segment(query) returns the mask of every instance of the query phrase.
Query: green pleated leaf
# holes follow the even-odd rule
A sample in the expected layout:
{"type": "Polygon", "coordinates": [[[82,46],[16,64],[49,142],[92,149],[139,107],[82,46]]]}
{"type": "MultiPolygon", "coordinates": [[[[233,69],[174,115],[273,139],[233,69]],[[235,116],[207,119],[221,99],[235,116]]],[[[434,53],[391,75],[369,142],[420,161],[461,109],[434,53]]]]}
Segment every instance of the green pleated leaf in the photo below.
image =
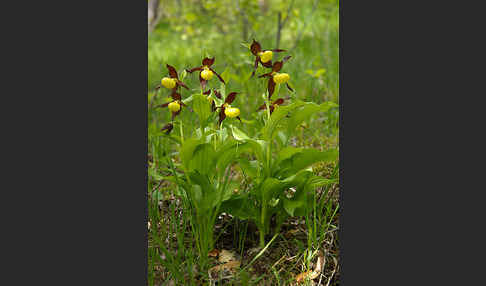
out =
{"type": "Polygon", "coordinates": [[[325,112],[331,108],[339,106],[333,102],[326,102],[319,105],[314,103],[307,103],[292,113],[288,120],[287,129],[287,134],[292,134],[297,126],[301,124],[303,121],[307,120],[314,114],[318,112],[325,112]]]}
{"type": "Polygon", "coordinates": [[[256,219],[258,216],[258,208],[253,207],[249,199],[248,194],[244,194],[240,195],[235,195],[228,200],[225,201],[221,204],[220,211],[225,212],[237,217],[242,220],[251,219],[256,219]]]}
{"type": "Polygon", "coordinates": [[[196,146],[192,155],[192,158],[189,163],[189,170],[196,170],[203,174],[209,174],[214,172],[215,162],[216,164],[215,157],[215,151],[213,145],[209,143],[201,144],[196,146]]]}
{"type": "Polygon", "coordinates": [[[278,172],[280,176],[286,176],[294,174],[309,167],[313,164],[319,162],[331,162],[337,160],[339,154],[337,149],[333,149],[325,151],[320,151],[315,149],[309,148],[311,149],[304,149],[294,154],[289,158],[281,161],[279,165],[281,171],[278,172]]]}
{"type": "Polygon", "coordinates": [[[203,210],[208,210],[214,206],[217,201],[218,197],[216,190],[211,183],[207,175],[202,174],[196,171],[189,173],[189,177],[191,181],[192,185],[192,193],[193,199],[195,199],[199,205],[195,204],[198,207],[203,210]]]}
{"type": "Polygon", "coordinates": [[[303,149],[304,151],[304,148],[301,148],[289,146],[282,149],[278,154],[277,158],[277,162],[279,162],[287,159],[291,157],[297,153],[302,152],[303,149]]]}
{"type": "Polygon", "coordinates": [[[284,191],[285,186],[286,185],[277,179],[273,178],[267,178],[263,183],[261,187],[261,195],[264,201],[267,201],[273,197],[274,197],[284,191]]]}
{"type": "Polygon", "coordinates": [[[273,137],[275,131],[280,124],[285,124],[286,120],[284,120],[289,113],[290,112],[301,106],[305,105],[305,103],[301,101],[297,101],[287,106],[281,106],[275,109],[270,118],[263,129],[263,138],[266,140],[271,140],[273,137]]]}
{"type": "Polygon", "coordinates": [[[195,148],[202,142],[198,139],[196,138],[193,138],[185,140],[181,147],[180,152],[181,160],[184,167],[187,171],[189,169],[189,165],[193,155],[195,148]]]}
{"type": "Polygon", "coordinates": [[[206,96],[204,95],[199,94],[195,94],[194,96],[193,94],[193,100],[192,107],[194,111],[197,115],[199,119],[199,122],[205,127],[211,114],[211,105],[206,96]]]}
{"type": "Polygon", "coordinates": [[[256,178],[258,174],[259,167],[259,163],[257,160],[249,161],[249,160],[245,158],[242,158],[238,160],[239,166],[245,175],[252,178],[256,178]]]}
{"type": "Polygon", "coordinates": [[[232,131],[233,136],[235,139],[240,141],[249,140],[251,139],[248,135],[239,129],[235,126],[232,125],[230,126],[232,131]]]}
{"type": "Polygon", "coordinates": [[[243,142],[245,142],[250,145],[248,151],[253,152],[258,159],[259,160],[263,162],[265,154],[266,147],[267,142],[263,140],[256,140],[252,138],[251,138],[245,133],[236,127],[231,125],[231,129],[233,137],[237,140],[243,142]]]}

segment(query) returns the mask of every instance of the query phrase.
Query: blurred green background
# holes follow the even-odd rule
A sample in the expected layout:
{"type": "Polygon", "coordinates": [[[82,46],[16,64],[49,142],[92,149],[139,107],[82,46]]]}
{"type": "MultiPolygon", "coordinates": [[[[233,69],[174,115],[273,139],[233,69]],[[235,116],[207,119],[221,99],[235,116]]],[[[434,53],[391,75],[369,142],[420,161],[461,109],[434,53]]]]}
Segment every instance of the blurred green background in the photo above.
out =
{"type": "MultiPolygon", "coordinates": [[[[160,1],[149,0],[148,75],[149,101],[161,78],[167,75],[166,63],[175,67],[181,76],[184,69],[199,66],[205,56],[215,57],[214,69],[227,81],[226,92],[236,91],[241,93],[235,102],[242,112],[241,117],[250,121],[256,108],[263,103],[262,95],[266,88],[266,79],[250,78],[254,61],[254,57],[247,48],[254,38],[261,44],[263,49],[287,49],[286,53],[274,53],[273,63],[287,55],[292,55],[291,60],[285,64],[282,70],[290,75],[290,83],[296,92],[291,96],[306,101],[313,101],[317,103],[332,101],[339,103],[339,4],[338,0],[216,0],[192,0],[160,1]],[[280,30],[280,40],[277,39],[280,30]]],[[[190,92],[182,88],[182,98],[201,92],[197,73],[185,75],[184,82],[191,88],[190,92]]],[[[210,88],[220,88],[219,82],[215,76],[209,83],[210,88]]],[[[291,93],[285,88],[280,88],[280,97],[289,98],[291,93]]],[[[269,70],[259,66],[257,75],[265,73],[269,70]]],[[[161,89],[162,98],[167,98],[168,90],[161,89]]],[[[168,114],[160,120],[169,121],[168,111],[162,111],[168,114]]],[[[337,112],[333,118],[337,126],[337,112]]]]}

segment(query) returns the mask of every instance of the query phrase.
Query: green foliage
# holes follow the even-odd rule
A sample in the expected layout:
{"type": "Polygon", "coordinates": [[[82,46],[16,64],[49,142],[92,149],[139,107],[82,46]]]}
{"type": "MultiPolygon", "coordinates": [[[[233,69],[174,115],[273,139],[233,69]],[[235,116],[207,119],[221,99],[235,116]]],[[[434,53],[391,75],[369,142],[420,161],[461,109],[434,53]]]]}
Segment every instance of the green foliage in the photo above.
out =
{"type": "Polygon", "coordinates": [[[309,223],[309,236],[316,240],[318,231],[325,228],[319,221],[329,221],[337,212],[326,203],[317,202],[316,189],[323,189],[327,193],[338,180],[338,159],[337,138],[339,129],[338,92],[339,55],[338,50],[338,1],[330,0],[321,1],[309,0],[297,1],[292,9],[288,10],[289,1],[276,0],[258,1],[224,1],[220,0],[204,1],[163,1],[163,18],[149,37],[148,61],[149,151],[151,157],[149,167],[150,219],[161,223],[155,203],[165,198],[162,190],[151,191],[158,184],[166,182],[182,202],[184,211],[183,226],[191,230],[199,258],[191,257],[184,247],[184,237],[177,238],[181,250],[175,255],[165,246],[163,237],[154,235],[157,249],[150,249],[149,265],[161,264],[172,272],[172,278],[182,285],[190,285],[184,272],[199,261],[202,273],[207,273],[207,253],[215,246],[214,223],[222,212],[230,213],[240,221],[252,221],[259,228],[261,248],[265,247],[269,234],[278,234],[280,227],[287,217],[304,216],[309,223]],[[281,33],[280,48],[287,49],[286,53],[274,53],[273,62],[280,60],[286,55],[292,55],[291,60],[285,64],[284,71],[290,75],[293,92],[288,91],[285,85],[277,86],[271,100],[282,98],[286,101],[271,113],[267,110],[256,111],[266,100],[267,80],[256,77],[267,72],[268,68],[258,67],[255,77],[251,77],[254,60],[249,48],[254,37],[266,49],[276,48],[276,15],[280,12],[283,18],[289,17],[281,33]],[[163,76],[167,76],[166,63],[174,66],[180,78],[190,89],[178,88],[185,105],[173,121],[169,111],[157,106],[172,100],[166,88],[154,91],[163,76]],[[205,56],[215,57],[215,64],[211,67],[222,76],[226,84],[219,83],[215,75],[203,91],[200,86],[198,72],[188,73],[184,69],[199,66],[205,56]],[[237,91],[238,95],[231,105],[241,110],[240,119],[226,117],[221,126],[217,125],[219,109],[213,112],[208,96],[202,93],[211,89],[210,97],[219,108],[230,92],[237,91]],[[336,169],[332,177],[322,177],[312,167],[323,163],[335,164],[336,169]],[[169,122],[173,124],[173,130],[168,134],[160,129],[169,122]],[[270,229],[271,218],[277,218],[274,228],[270,229]],[[215,89],[222,95],[221,99],[216,98],[215,89]],[[179,269],[178,265],[184,265],[185,269],[179,269]]]}

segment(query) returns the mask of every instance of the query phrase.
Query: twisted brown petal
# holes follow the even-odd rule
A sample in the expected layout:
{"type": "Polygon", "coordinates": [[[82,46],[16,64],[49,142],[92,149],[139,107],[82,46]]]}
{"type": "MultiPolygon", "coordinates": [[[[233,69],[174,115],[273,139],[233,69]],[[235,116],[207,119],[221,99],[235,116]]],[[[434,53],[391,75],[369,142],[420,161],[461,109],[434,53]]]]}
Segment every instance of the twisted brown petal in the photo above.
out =
{"type": "Polygon", "coordinates": [[[283,58],[282,62],[284,63],[288,61],[291,57],[292,56],[287,56],[283,58]]]}
{"type": "Polygon", "coordinates": [[[284,99],[280,98],[278,99],[271,104],[275,105],[280,105],[284,103],[284,99]]]}
{"type": "Polygon", "coordinates": [[[222,121],[226,118],[225,109],[224,107],[221,107],[221,109],[219,113],[219,118],[218,125],[221,125],[222,121]]]}
{"type": "Polygon", "coordinates": [[[209,89],[206,91],[202,93],[205,95],[209,95],[211,92],[211,90],[209,89]]]}
{"type": "Polygon", "coordinates": [[[177,85],[182,86],[187,89],[189,89],[183,82],[178,79],[176,81],[177,85]]]}
{"type": "Polygon", "coordinates": [[[160,105],[159,105],[154,108],[163,107],[167,107],[168,106],[170,102],[167,102],[167,103],[160,105]]]}
{"type": "Polygon", "coordinates": [[[272,71],[277,72],[279,72],[281,69],[283,65],[283,62],[282,61],[278,61],[274,63],[272,69],[272,71]]]}
{"type": "Polygon", "coordinates": [[[269,109],[270,107],[270,114],[272,114],[275,108],[275,106],[274,105],[270,105],[269,109]]]}
{"type": "Polygon", "coordinates": [[[231,104],[234,100],[237,94],[237,92],[231,92],[226,98],[225,103],[231,104]]]}
{"type": "Polygon", "coordinates": [[[253,44],[252,42],[250,49],[253,55],[257,56],[258,53],[261,52],[261,46],[257,41],[253,40],[253,44]]]}
{"type": "Polygon", "coordinates": [[[181,95],[174,90],[175,91],[170,94],[171,98],[172,97],[174,101],[179,100],[181,100],[181,95]]]}
{"type": "Polygon", "coordinates": [[[175,117],[181,112],[182,108],[180,109],[176,112],[172,112],[172,119],[173,121],[175,117]]]}
{"type": "Polygon", "coordinates": [[[203,69],[202,66],[198,66],[200,67],[196,67],[191,69],[190,70],[186,69],[187,72],[191,73],[195,71],[201,71],[203,69]]]}
{"type": "Polygon", "coordinates": [[[218,99],[221,99],[222,97],[220,93],[220,92],[215,89],[213,89],[213,92],[218,99]]]}
{"type": "Polygon", "coordinates": [[[275,87],[276,84],[275,83],[272,76],[268,80],[268,86],[269,100],[273,94],[275,87]]]}
{"type": "Polygon", "coordinates": [[[260,60],[259,56],[258,55],[255,59],[254,68],[253,73],[252,71],[251,77],[253,77],[258,67],[258,64],[260,60]]]}
{"type": "Polygon", "coordinates": [[[271,77],[272,73],[273,72],[268,72],[270,73],[263,74],[257,77],[260,77],[258,78],[267,77],[271,77]]]}
{"type": "Polygon", "coordinates": [[[169,69],[169,74],[171,78],[176,78],[177,80],[178,76],[177,72],[175,68],[167,64],[166,64],[168,71],[169,69]]]}
{"type": "Polygon", "coordinates": [[[173,124],[171,123],[169,123],[165,125],[161,130],[162,131],[166,130],[166,132],[164,133],[168,134],[172,131],[173,127],[173,124]]]}
{"type": "Polygon", "coordinates": [[[272,68],[273,64],[272,66],[272,61],[269,61],[265,63],[261,62],[261,59],[260,62],[262,65],[263,66],[267,68],[272,68]]]}
{"type": "Polygon", "coordinates": [[[270,51],[275,52],[284,52],[287,50],[279,49],[273,49],[270,51]]]}
{"type": "Polygon", "coordinates": [[[204,66],[208,66],[209,67],[214,63],[215,59],[214,57],[211,59],[206,57],[206,58],[203,59],[202,63],[204,66]]]}
{"type": "Polygon", "coordinates": [[[219,80],[224,84],[225,84],[225,82],[221,76],[215,71],[211,68],[208,68],[214,73],[215,73],[219,80]]]}
{"type": "Polygon", "coordinates": [[[257,110],[265,110],[266,108],[266,104],[262,104],[257,110]]]}
{"type": "Polygon", "coordinates": [[[294,92],[294,90],[290,87],[288,83],[286,83],[287,88],[292,92],[294,92]]]}

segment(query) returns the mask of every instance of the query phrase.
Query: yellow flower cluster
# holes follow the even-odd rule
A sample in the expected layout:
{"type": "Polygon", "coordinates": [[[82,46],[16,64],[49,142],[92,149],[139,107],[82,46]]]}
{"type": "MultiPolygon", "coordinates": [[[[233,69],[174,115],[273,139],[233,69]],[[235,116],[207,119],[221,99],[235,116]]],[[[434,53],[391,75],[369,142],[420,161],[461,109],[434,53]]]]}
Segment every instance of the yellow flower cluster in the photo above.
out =
{"type": "Polygon", "coordinates": [[[213,76],[214,75],[212,71],[207,67],[204,67],[203,71],[201,71],[201,77],[205,80],[210,80],[213,76]]]}
{"type": "Polygon", "coordinates": [[[289,74],[285,73],[276,73],[273,77],[274,82],[277,84],[279,84],[286,83],[290,78],[289,74]]]}
{"type": "Polygon", "coordinates": [[[179,103],[176,101],[172,101],[174,102],[169,103],[168,107],[170,111],[174,113],[179,111],[181,107],[179,103]]]}
{"type": "Polygon", "coordinates": [[[162,77],[161,83],[165,88],[172,89],[176,86],[176,80],[172,78],[164,77],[163,79],[162,77]]]}
{"type": "Polygon", "coordinates": [[[229,107],[225,108],[224,112],[226,116],[232,118],[236,117],[240,115],[240,111],[239,109],[234,107],[228,106],[229,107]]]}
{"type": "Polygon", "coordinates": [[[272,60],[273,56],[273,52],[271,51],[264,51],[266,52],[261,52],[259,53],[260,59],[262,63],[266,63],[272,60]]]}

